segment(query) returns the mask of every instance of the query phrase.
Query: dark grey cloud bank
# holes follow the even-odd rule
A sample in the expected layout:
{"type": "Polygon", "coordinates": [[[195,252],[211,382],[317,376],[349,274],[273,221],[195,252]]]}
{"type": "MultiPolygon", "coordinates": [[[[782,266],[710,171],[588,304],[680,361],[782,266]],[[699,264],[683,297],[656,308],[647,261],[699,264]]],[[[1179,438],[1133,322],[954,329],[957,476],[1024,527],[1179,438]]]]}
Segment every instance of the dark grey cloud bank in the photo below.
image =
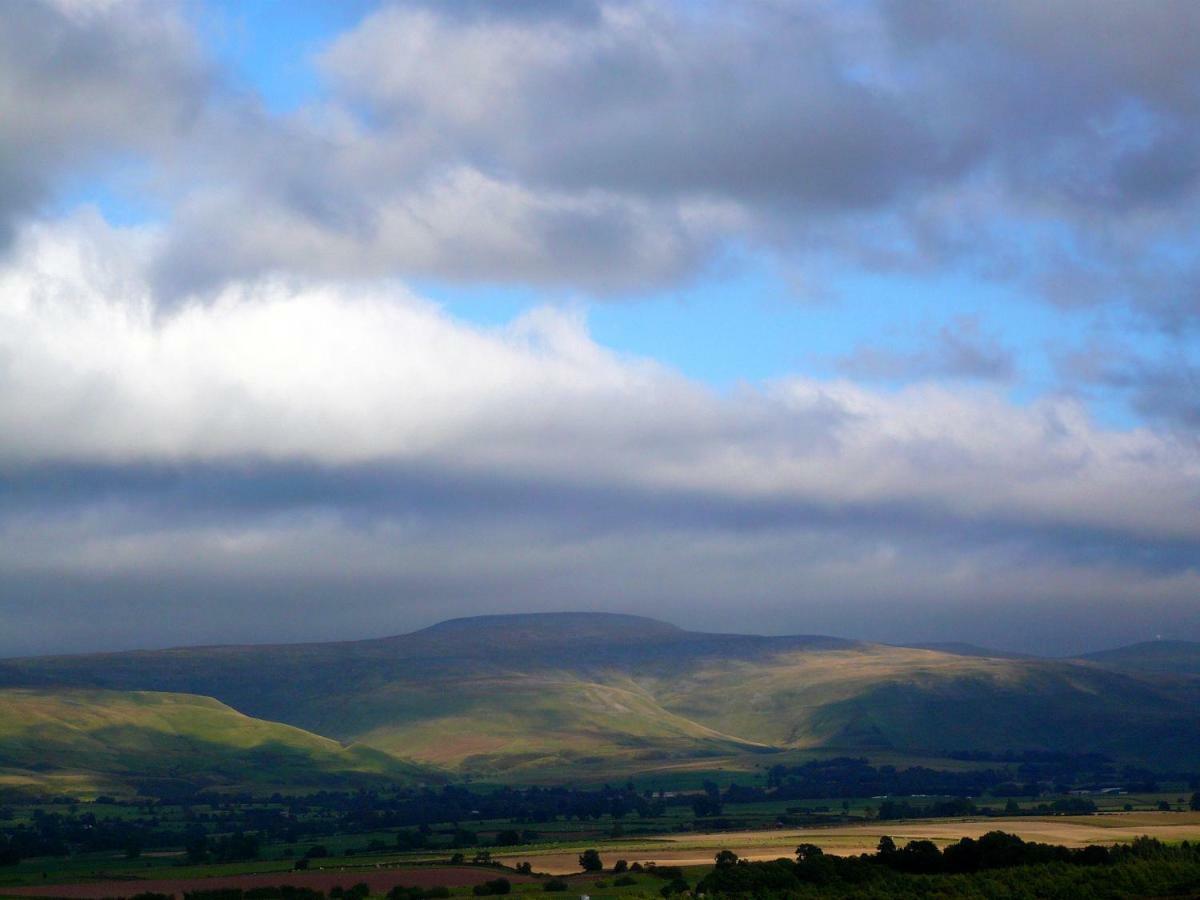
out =
{"type": "Polygon", "coordinates": [[[53,521],[57,538],[82,546],[94,539],[109,549],[102,555],[57,553],[48,567],[21,541],[22,561],[6,553],[0,612],[7,626],[0,654],[215,642],[346,639],[404,631],[456,614],[571,608],[650,612],[694,627],[735,630],[778,632],[827,632],[888,641],[968,638],[1023,651],[1069,653],[1163,633],[1196,638],[1189,576],[1200,540],[1140,540],[1106,530],[966,520],[915,504],[870,504],[841,508],[641,491],[598,491],[585,484],[550,486],[536,480],[449,477],[444,473],[379,468],[332,472],[285,466],[234,469],[196,466],[170,469],[45,470],[6,481],[2,519],[30,524],[19,497],[36,493],[36,519],[53,521]]]}

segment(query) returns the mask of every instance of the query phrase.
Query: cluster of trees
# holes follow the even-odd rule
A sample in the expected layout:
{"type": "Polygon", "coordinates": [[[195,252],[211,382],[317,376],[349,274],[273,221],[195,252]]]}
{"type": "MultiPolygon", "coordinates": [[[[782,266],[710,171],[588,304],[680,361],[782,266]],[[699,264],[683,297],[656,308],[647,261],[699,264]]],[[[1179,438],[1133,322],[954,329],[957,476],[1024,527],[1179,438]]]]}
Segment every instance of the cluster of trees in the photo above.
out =
{"type": "Polygon", "coordinates": [[[1144,837],[1130,844],[1113,847],[1092,846],[1080,849],[1027,842],[1014,835],[995,830],[977,839],[966,838],[941,850],[930,841],[913,841],[900,848],[889,837],[882,838],[876,853],[844,858],[828,856],[813,844],[798,846],[795,861],[785,859],[760,863],[746,862],[727,850],[717,855],[715,868],[696,886],[696,892],[710,895],[871,896],[1008,896],[1008,891],[987,889],[981,885],[1012,882],[1009,876],[996,874],[1019,869],[1020,896],[1125,896],[1129,893],[1109,893],[1113,885],[1139,884],[1150,889],[1145,892],[1167,894],[1194,884],[1200,876],[1200,845],[1169,845],[1144,837]],[[1087,889],[1075,891],[1070,885],[1087,889]]]}
{"type": "Polygon", "coordinates": [[[980,795],[1011,778],[1011,773],[1003,770],[942,771],[919,766],[900,769],[893,766],[871,766],[865,758],[840,757],[826,760],[815,760],[796,766],[775,765],[767,771],[767,788],[773,799],[796,799],[826,797],[847,799],[888,795],[980,795]]]}
{"type": "Polygon", "coordinates": [[[901,799],[885,799],[880,803],[877,816],[882,821],[919,818],[958,817],[972,815],[992,815],[1001,814],[1007,816],[1030,815],[1088,815],[1098,811],[1095,802],[1085,797],[1071,796],[1022,808],[1014,799],[1009,799],[1002,811],[990,806],[979,807],[970,798],[954,798],[925,803],[901,799]]]}
{"type": "MultiPolygon", "coordinates": [[[[188,839],[183,827],[165,825],[154,816],[135,818],[99,817],[90,812],[79,813],[71,810],[48,812],[39,808],[33,808],[30,823],[20,823],[13,826],[0,826],[0,864],[13,864],[24,858],[39,856],[63,856],[74,850],[84,852],[107,852],[122,851],[130,858],[136,857],[145,849],[179,847],[188,839]]],[[[0,816],[0,820],[11,821],[12,815],[0,816]]]]}
{"type": "Polygon", "coordinates": [[[1200,773],[1194,772],[1159,773],[1140,767],[1119,764],[1107,755],[1096,753],[1075,753],[1035,750],[995,752],[959,750],[946,753],[947,757],[961,760],[1003,763],[1008,771],[1013,772],[1013,782],[1020,782],[1021,793],[1036,796],[1037,791],[1025,790],[1031,785],[1035,788],[1042,784],[1052,785],[1052,789],[1061,793],[1073,786],[1082,789],[1098,789],[1106,787],[1117,787],[1129,792],[1157,792],[1161,781],[1186,782],[1193,788],[1200,788],[1200,773]]]}
{"type": "Polygon", "coordinates": [[[463,822],[503,819],[520,825],[550,822],[560,819],[595,820],[608,816],[619,820],[629,816],[644,818],[663,815],[667,802],[647,791],[640,793],[628,784],[622,787],[606,786],[593,790],[559,787],[506,788],[489,793],[477,793],[464,786],[446,786],[440,789],[417,789],[397,791],[389,795],[371,791],[358,792],[351,796],[330,794],[307,797],[279,797],[279,802],[286,805],[293,818],[301,817],[315,809],[335,810],[344,828],[365,831],[448,822],[463,822]]]}
{"type": "MultiPolygon", "coordinates": [[[[60,857],[80,852],[121,851],[132,859],[146,850],[185,848],[191,862],[224,861],[255,858],[265,842],[300,843],[333,835],[396,830],[395,849],[468,848],[481,843],[479,834],[461,823],[500,819],[522,824],[559,820],[662,816],[668,802],[689,803],[689,798],[662,799],[626,786],[588,790],[538,787],[478,793],[460,785],[436,789],[402,788],[391,791],[322,792],[299,796],[276,794],[269,797],[191,793],[181,802],[146,800],[120,805],[137,809],[140,815],[97,816],[93,806],[63,801],[51,812],[34,807],[31,822],[8,825],[14,818],[11,808],[0,808],[0,866],[35,857],[60,857]]],[[[537,839],[537,832],[525,827],[501,831],[499,843],[516,844],[537,839]]],[[[102,798],[106,804],[117,804],[112,798],[102,798]]]]}
{"type": "Polygon", "coordinates": [[[187,862],[191,864],[201,864],[209,862],[228,862],[258,859],[261,846],[261,839],[257,834],[238,831],[232,834],[210,837],[200,826],[192,826],[184,847],[187,862]]]}
{"type": "Polygon", "coordinates": [[[775,765],[768,770],[766,788],[731,788],[724,797],[730,802],[752,802],[756,799],[843,798],[926,795],[957,796],[1038,796],[1044,793],[1065,793],[1073,788],[1086,789],[1117,788],[1130,792],[1155,792],[1162,780],[1182,781],[1200,789],[1200,774],[1177,774],[1165,778],[1145,769],[1118,765],[1101,754],[1075,754],[1038,751],[1009,752],[998,754],[976,751],[959,751],[949,755],[953,758],[982,762],[1002,763],[1001,767],[963,771],[950,771],[916,767],[870,766],[866,759],[846,757],[812,761],[796,766],[775,765]]]}
{"type": "MultiPolygon", "coordinates": [[[[691,802],[694,815],[698,818],[715,817],[721,815],[723,807],[722,796],[718,785],[710,781],[704,781],[702,785],[703,792],[692,797],[691,802]]],[[[736,784],[731,787],[736,788],[736,784]]]]}
{"type": "Polygon", "coordinates": [[[481,884],[474,886],[473,890],[473,894],[477,896],[502,895],[510,893],[512,889],[511,882],[506,878],[501,877],[496,879],[490,880],[481,884]]]}

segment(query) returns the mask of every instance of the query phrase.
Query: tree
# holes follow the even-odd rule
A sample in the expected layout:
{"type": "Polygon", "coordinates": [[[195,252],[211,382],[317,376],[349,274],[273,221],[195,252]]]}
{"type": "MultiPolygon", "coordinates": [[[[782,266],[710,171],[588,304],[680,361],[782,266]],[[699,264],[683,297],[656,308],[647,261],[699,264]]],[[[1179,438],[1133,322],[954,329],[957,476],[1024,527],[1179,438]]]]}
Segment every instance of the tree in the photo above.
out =
{"type": "Polygon", "coordinates": [[[690,888],[689,883],[682,878],[676,878],[660,889],[660,893],[664,898],[687,892],[690,888]]]}
{"type": "Polygon", "coordinates": [[[1192,794],[1190,801],[1190,809],[1194,811],[1200,811],[1200,790],[1192,794]]]}
{"type": "Polygon", "coordinates": [[[798,861],[803,863],[823,856],[823,850],[817,845],[809,843],[805,843],[798,846],[795,850],[798,861]]]}
{"type": "Polygon", "coordinates": [[[597,872],[603,870],[603,863],[597,850],[593,849],[587,849],[578,858],[579,864],[584,872],[597,872]]]}
{"type": "Polygon", "coordinates": [[[511,882],[505,878],[498,878],[479,885],[474,886],[473,893],[477,896],[481,896],[501,894],[507,894],[511,892],[511,882]]]}
{"type": "Polygon", "coordinates": [[[737,854],[732,851],[726,849],[719,852],[714,859],[717,866],[723,866],[736,865],[738,858],[737,854]]]}
{"type": "Polygon", "coordinates": [[[718,785],[711,781],[703,781],[704,794],[695,796],[692,802],[693,814],[699,818],[714,816],[720,816],[722,812],[722,804],[718,785]]]}
{"type": "Polygon", "coordinates": [[[185,844],[185,848],[186,858],[189,863],[195,864],[207,861],[208,855],[208,842],[207,835],[202,832],[195,832],[189,836],[185,844]]]}

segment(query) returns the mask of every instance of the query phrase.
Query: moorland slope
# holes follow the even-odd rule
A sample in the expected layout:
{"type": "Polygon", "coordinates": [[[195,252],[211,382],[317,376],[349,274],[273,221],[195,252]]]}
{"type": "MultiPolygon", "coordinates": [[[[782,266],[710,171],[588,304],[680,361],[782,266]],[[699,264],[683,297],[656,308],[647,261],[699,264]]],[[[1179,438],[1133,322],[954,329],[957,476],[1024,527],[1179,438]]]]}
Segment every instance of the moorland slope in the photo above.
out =
{"type": "Polygon", "coordinates": [[[707,634],[635,616],[566,613],[458,619],[398,637],[342,643],[202,648],[0,661],[0,685],[168,691],[211,696],[249,716],[287,724],[345,743],[459,771],[518,778],[537,772],[625,772],[693,760],[784,749],[929,757],[960,750],[1049,750],[1101,752],[1132,762],[1165,766],[1192,765],[1200,756],[1200,680],[1185,674],[1140,671],[1090,661],[1017,658],[870,644],[824,637],[707,634]]]}

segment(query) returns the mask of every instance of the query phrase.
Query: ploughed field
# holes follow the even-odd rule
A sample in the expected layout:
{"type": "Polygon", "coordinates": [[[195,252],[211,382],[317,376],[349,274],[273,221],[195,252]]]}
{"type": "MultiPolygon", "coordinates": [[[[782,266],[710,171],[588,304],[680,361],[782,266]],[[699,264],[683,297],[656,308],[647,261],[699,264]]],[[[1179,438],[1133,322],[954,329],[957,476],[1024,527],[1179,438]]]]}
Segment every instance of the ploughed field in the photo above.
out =
{"type": "Polygon", "coordinates": [[[365,869],[359,868],[316,871],[213,876],[205,878],[169,879],[165,878],[106,880],[77,883],[0,888],[2,894],[30,897],[78,898],[82,900],[101,900],[146,892],[177,895],[198,890],[237,889],[245,890],[282,885],[307,888],[327,893],[334,887],[348,888],[359,883],[367,884],[373,896],[384,896],[396,885],[425,888],[438,887],[470,887],[502,876],[514,883],[533,881],[529,876],[482,866],[408,866],[388,869],[365,869]]]}

